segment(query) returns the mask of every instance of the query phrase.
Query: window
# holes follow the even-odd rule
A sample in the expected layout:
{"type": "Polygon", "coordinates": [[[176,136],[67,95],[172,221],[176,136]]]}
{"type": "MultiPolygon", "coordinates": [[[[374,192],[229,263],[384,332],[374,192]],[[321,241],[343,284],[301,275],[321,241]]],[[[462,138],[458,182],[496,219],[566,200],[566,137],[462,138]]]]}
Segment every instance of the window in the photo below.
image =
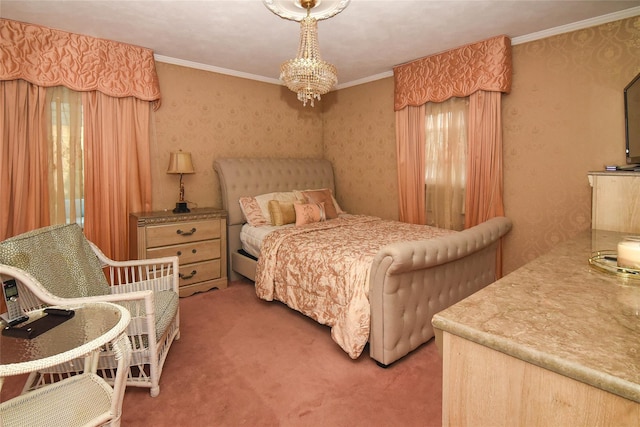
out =
{"type": "Polygon", "coordinates": [[[57,224],[77,222],[82,227],[84,224],[84,185],[83,158],[84,148],[82,106],[82,93],[60,86],[47,90],[47,121],[49,158],[49,199],[51,224],[57,224]]]}
{"type": "Polygon", "coordinates": [[[425,168],[426,216],[428,225],[461,231],[464,227],[464,213],[466,173],[468,98],[453,98],[440,103],[427,102],[425,122],[426,129],[425,168]]]}

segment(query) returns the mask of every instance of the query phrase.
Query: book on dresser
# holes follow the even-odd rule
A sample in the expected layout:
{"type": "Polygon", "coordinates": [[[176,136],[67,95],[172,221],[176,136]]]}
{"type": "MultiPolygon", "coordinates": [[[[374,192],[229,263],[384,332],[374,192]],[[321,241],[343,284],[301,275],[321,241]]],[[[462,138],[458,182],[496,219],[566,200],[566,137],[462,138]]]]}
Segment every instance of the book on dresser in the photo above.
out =
{"type": "Polygon", "coordinates": [[[227,287],[227,242],[226,211],[214,208],[195,208],[187,213],[174,213],[170,211],[159,211],[135,213],[130,213],[129,230],[129,250],[131,259],[146,259],[169,256],[179,256],[179,293],[181,298],[214,288],[222,289],[227,287]]]}

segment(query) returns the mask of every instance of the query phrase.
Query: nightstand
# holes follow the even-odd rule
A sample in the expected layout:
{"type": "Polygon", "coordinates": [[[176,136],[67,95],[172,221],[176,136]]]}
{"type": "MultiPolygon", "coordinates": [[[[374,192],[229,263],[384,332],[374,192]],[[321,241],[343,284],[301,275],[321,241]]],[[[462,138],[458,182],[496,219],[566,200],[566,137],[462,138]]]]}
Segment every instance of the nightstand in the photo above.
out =
{"type": "Polygon", "coordinates": [[[163,211],[131,213],[129,220],[129,254],[132,259],[145,259],[178,255],[180,268],[180,281],[179,296],[184,297],[213,288],[227,288],[227,260],[226,211],[213,208],[194,208],[188,213],[175,214],[171,211],[163,211]]]}

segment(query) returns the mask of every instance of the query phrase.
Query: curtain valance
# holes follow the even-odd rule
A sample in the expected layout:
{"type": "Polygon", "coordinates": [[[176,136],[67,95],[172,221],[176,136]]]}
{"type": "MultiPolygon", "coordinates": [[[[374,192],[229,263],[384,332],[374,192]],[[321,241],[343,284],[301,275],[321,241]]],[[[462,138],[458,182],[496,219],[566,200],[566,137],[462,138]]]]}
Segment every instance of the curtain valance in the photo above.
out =
{"type": "Polygon", "coordinates": [[[412,62],[394,67],[395,96],[394,110],[398,111],[409,105],[414,106],[422,105],[428,102],[441,102],[453,97],[466,97],[479,90],[509,93],[511,86],[512,76],[511,42],[507,36],[499,36],[484,41],[471,44],[442,53],[419,59],[412,62]]]}
{"type": "Polygon", "coordinates": [[[98,91],[113,97],[134,97],[142,100],[160,102],[160,89],[152,50],[118,42],[70,33],[41,26],[4,19],[0,19],[0,80],[8,80],[23,79],[39,86],[48,87],[62,85],[77,91],[98,91]]]}

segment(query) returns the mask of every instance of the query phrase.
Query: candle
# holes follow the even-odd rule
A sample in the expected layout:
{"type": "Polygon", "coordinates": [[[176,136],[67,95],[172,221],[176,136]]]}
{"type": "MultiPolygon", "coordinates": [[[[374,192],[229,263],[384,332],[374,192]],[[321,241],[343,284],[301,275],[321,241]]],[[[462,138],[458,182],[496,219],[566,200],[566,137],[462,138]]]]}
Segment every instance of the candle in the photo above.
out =
{"type": "Polygon", "coordinates": [[[617,258],[617,263],[619,267],[635,269],[640,269],[640,236],[636,237],[628,237],[624,240],[618,243],[617,250],[618,253],[617,258]]]}

